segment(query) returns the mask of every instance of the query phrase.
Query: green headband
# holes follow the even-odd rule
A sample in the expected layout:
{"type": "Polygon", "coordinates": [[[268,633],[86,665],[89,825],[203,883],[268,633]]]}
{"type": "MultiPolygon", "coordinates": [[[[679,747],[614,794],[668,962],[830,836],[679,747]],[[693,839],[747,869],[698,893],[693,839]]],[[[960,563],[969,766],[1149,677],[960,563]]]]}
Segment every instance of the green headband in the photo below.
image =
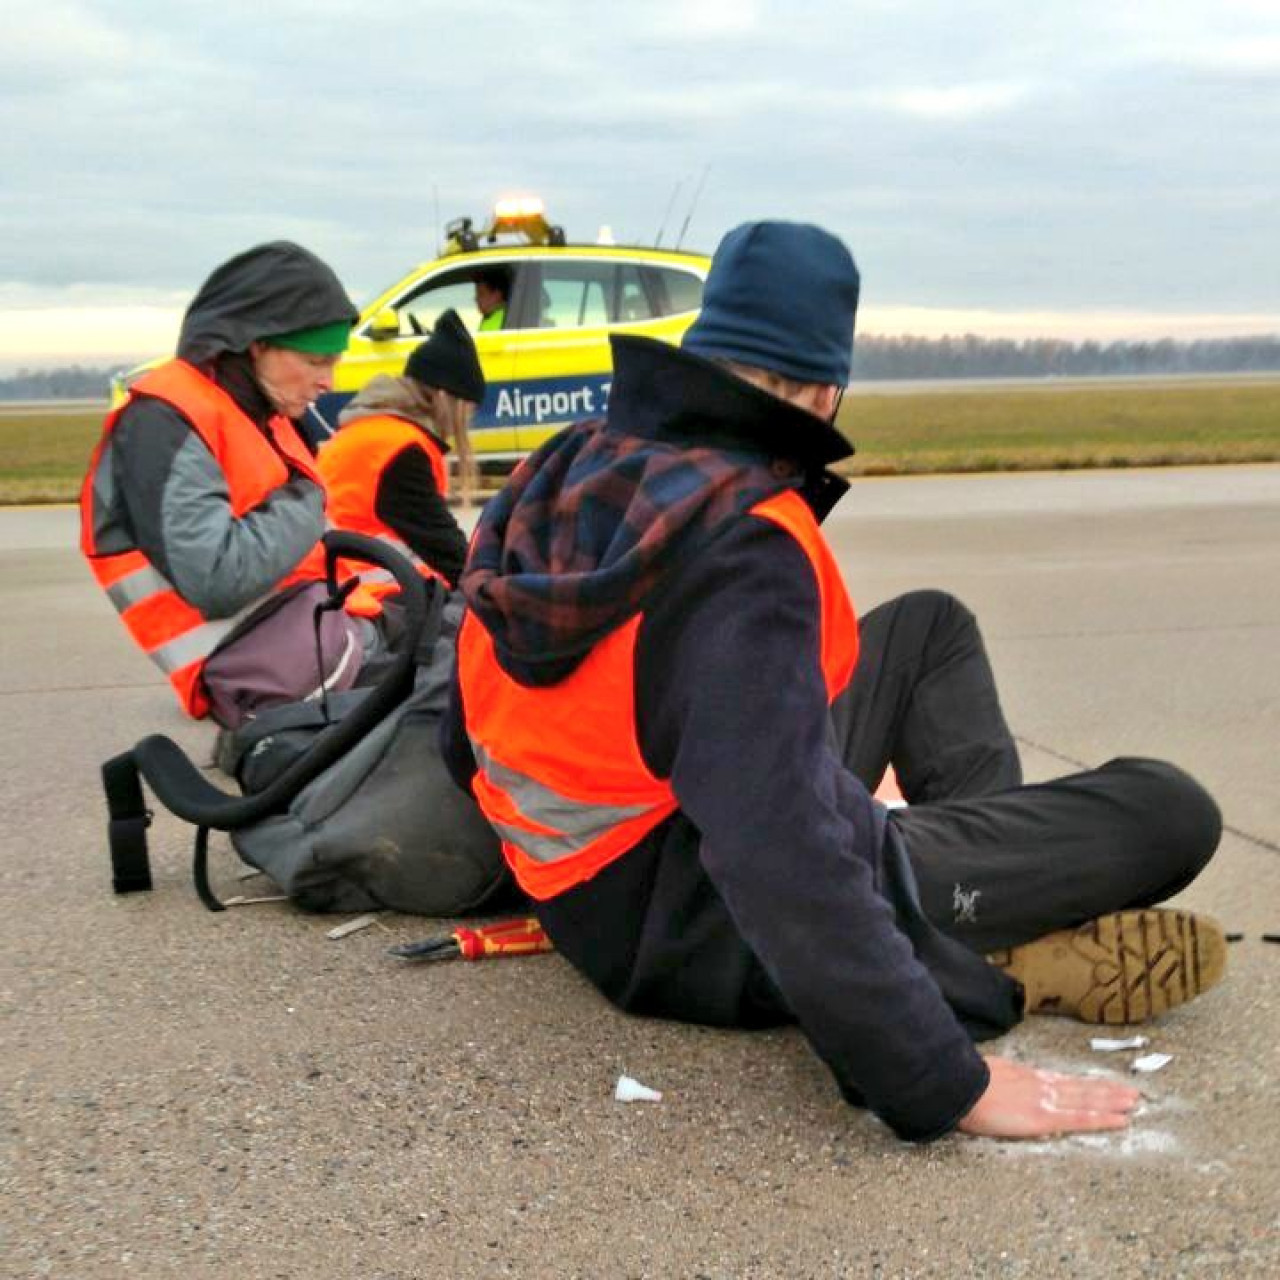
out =
{"type": "Polygon", "coordinates": [[[346,350],[352,325],[349,321],[337,321],[330,324],[297,330],[281,334],[270,335],[262,339],[266,344],[317,355],[340,355],[346,350]]]}

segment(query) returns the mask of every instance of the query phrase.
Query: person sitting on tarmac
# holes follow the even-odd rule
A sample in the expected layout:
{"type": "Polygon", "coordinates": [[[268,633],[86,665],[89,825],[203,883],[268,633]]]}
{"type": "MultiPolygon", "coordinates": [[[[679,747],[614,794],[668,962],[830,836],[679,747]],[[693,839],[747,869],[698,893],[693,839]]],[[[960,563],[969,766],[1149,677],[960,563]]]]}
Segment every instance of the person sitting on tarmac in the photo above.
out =
{"type": "Polygon", "coordinates": [[[608,418],[567,427],[530,457],[481,514],[461,584],[469,609],[459,634],[456,680],[443,740],[449,766],[501,835],[505,857],[558,950],[624,1010],[741,1028],[797,1021],[849,1100],[868,1106],[904,1138],[928,1142],[954,1130],[1000,1137],[1038,1137],[1127,1126],[1139,1097],[1127,1084],[1039,1070],[974,1048],[1036,1010],[1094,1021],[1138,1021],[1197,995],[1223,975],[1226,944],[1214,922],[1187,912],[1152,908],[1192,881],[1217,848],[1222,819],[1211,797],[1184,772],[1155,760],[1122,759],[1048,783],[1026,786],[974,616],[946,593],[917,590],[857,617],[820,521],[849,486],[827,468],[853,451],[832,422],[849,375],[860,277],[847,247],[819,227],[763,221],[730,231],[713,257],[700,314],[678,349],[647,338],[616,337],[608,418]],[[890,810],[871,794],[892,762],[909,806],[890,810]]]}
{"type": "Polygon", "coordinates": [[[382,647],[377,629],[338,610],[324,614],[320,629],[320,671],[316,666],[315,602],[324,597],[325,490],[321,476],[295,424],[318,395],[333,389],[333,372],[358,313],[332,269],[302,246],[280,240],[251,248],[219,266],[202,285],[184,315],[175,357],[150,370],[131,385],[127,401],[108,416],[81,492],[81,550],[133,639],[166,674],[185,712],[233,728],[259,709],[354,684],[365,656],[382,647]]]}
{"type": "MultiPolygon", "coordinates": [[[[466,539],[447,502],[449,487],[446,454],[452,448],[458,458],[460,487],[465,501],[474,491],[474,466],[468,427],[476,405],[484,398],[485,381],[473,340],[455,311],[441,314],[430,337],[411,352],[402,377],[379,376],[371,380],[340,414],[340,430],[320,448],[317,463],[329,493],[329,517],[337,527],[382,538],[415,562],[422,574],[443,579],[451,588],[456,582],[466,555],[466,539]]],[[[391,588],[369,583],[374,594],[391,588]]]]}
{"type": "Polygon", "coordinates": [[[501,268],[489,268],[477,273],[474,285],[475,304],[482,317],[479,329],[482,333],[504,328],[511,283],[509,271],[501,268]]]}

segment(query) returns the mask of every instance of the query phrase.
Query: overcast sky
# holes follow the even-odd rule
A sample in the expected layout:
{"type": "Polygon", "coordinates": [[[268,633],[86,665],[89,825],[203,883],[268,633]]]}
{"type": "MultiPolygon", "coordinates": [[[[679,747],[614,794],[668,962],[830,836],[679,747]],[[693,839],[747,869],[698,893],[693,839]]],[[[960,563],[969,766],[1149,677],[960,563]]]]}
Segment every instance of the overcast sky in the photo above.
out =
{"type": "Polygon", "coordinates": [[[605,223],[620,241],[674,240],[706,175],[685,245],[710,251],[727,228],[750,217],[777,216],[820,222],[848,240],[864,273],[864,330],[1122,334],[1280,332],[1280,5],[1274,0],[987,0],[969,4],[938,0],[478,0],[471,4],[342,0],[0,0],[0,362],[57,363],[53,356],[141,355],[170,340],[182,304],[217,263],[254,242],[293,237],[331,261],[359,303],[438,249],[437,217],[481,216],[502,193],[538,192],[572,239],[593,239],[605,223]]]}

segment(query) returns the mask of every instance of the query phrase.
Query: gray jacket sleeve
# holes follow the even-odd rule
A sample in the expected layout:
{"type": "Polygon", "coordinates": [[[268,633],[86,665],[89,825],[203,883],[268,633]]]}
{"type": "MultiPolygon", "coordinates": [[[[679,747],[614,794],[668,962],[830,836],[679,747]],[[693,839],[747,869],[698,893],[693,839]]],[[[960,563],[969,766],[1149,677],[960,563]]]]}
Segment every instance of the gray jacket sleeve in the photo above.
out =
{"type": "Polygon", "coordinates": [[[203,440],[179,412],[161,401],[142,399],[126,409],[113,433],[113,469],[136,544],[172,583],[182,597],[210,618],[230,617],[271,590],[301,560],[324,532],[324,492],[305,476],[294,475],[257,506],[237,519],[232,510],[226,478],[203,440]]]}

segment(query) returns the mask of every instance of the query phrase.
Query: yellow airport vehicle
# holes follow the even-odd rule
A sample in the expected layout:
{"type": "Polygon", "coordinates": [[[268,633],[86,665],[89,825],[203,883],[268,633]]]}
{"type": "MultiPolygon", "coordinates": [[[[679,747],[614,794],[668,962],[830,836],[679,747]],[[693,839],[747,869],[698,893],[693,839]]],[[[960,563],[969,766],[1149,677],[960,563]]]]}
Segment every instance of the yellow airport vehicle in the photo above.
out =
{"type": "MultiPolygon", "coordinates": [[[[498,201],[489,223],[478,228],[466,217],[447,224],[442,255],[413,269],[363,307],[335,376],[335,391],[316,404],[321,425],[335,426],[342,406],[376,374],[400,375],[409,355],[447,308],[456,310],[474,336],[487,383],[486,398],[475,414],[470,434],[478,461],[508,464],[530,452],[567,423],[604,413],[612,378],[609,338],[615,334],[638,334],[677,344],[697,316],[710,259],[698,253],[606,243],[570,244],[561,228],[548,222],[540,199],[521,197],[498,201]],[[505,292],[505,307],[486,319],[476,297],[499,285],[505,292]]],[[[113,404],[122,399],[130,383],[156,360],[113,378],[113,404]]]]}
{"type": "Polygon", "coordinates": [[[609,336],[625,332],[677,343],[697,315],[710,259],[700,254],[652,248],[567,242],[562,229],[548,222],[540,200],[525,198],[498,202],[489,225],[478,229],[465,217],[448,224],[443,255],[418,267],[376,297],[362,312],[335,377],[335,393],[317,406],[330,422],[342,404],[376,374],[400,374],[409,354],[446,308],[456,310],[473,334],[489,388],[472,424],[473,445],[480,461],[511,461],[530,452],[566,423],[604,413],[612,374],[609,336]],[[486,323],[476,296],[497,284],[506,295],[502,314],[486,323]]]}

